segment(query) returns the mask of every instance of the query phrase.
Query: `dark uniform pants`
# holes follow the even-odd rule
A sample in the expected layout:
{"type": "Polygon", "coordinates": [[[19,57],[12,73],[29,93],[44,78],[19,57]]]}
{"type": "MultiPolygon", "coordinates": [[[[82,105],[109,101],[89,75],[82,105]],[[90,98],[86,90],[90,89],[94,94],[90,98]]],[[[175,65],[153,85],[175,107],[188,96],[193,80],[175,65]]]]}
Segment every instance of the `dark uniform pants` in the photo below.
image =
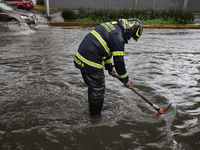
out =
{"type": "Polygon", "coordinates": [[[103,105],[105,89],[105,78],[104,73],[88,73],[81,71],[84,82],[88,85],[88,98],[90,114],[95,116],[101,114],[101,112],[103,105]]]}

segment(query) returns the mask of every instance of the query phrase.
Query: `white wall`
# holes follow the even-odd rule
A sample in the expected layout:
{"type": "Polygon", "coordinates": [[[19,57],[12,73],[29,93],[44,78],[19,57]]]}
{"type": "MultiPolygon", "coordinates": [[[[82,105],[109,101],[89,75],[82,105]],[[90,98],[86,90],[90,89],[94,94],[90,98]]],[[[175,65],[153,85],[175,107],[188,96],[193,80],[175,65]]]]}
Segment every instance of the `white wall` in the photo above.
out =
{"type": "MultiPolygon", "coordinates": [[[[77,9],[80,6],[88,7],[93,8],[133,8],[131,7],[140,8],[145,8],[150,9],[152,8],[153,0],[49,0],[50,8],[64,8],[66,7],[73,8],[77,9]]],[[[156,0],[155,3],[155,9],[166,9],[164,8],[179,9],[184,8],[188,10],[199,11],[200,11],[200,0],[187,0],[189,1],[183,0],[156,0]],[[186,1],[187,3],[187,8],[186,5],[186,1]]]]}

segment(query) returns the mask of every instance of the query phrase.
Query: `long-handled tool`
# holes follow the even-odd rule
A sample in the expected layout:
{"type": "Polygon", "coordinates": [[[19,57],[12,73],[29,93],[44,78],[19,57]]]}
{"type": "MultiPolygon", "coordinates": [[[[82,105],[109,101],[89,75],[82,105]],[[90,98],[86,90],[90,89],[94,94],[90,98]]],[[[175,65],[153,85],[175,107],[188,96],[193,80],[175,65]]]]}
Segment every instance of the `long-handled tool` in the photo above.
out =
{"type": "MultiPolygon", "coordinates": [[[[168,110],[172,103],[169,104],[168,107],[167,107],[163,109],[154,104],[146,98],[135,89],[133,87],[129,88],[138,95],[149,104],[158,112],[153,115],[158,116],[159,114],[163,114],[166,110],[168,110]]],[[[116,75],[116,78],[120,79],[118,75],[116,75]]]]}

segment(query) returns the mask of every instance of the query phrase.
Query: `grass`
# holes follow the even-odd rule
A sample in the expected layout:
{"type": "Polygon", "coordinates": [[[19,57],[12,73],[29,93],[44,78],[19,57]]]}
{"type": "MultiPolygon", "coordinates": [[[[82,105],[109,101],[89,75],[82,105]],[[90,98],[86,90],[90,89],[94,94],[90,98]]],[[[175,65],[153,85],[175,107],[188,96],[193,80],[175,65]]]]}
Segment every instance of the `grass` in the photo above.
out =
{"type": "MultiPolygon", "coordinates": [[[[143,24],[178,24],[178,23],[172,20],[171,21],[169,20],[170,21],[165,21],[161,19],[152,19],[154,20],[150,20],[142,21],[143,24]]],[[[79,22],[94,22],[93,20],[85,19],[78,19],[74,20],[70,20],[72,21],[76,22],[74,21],[79,22]]],[[[96,22],[100,22],[102,21],[94,21],[96,22]]]]}
{"type": "MultiPolygon", "coordinates": [[[[142,21],[143,24],[180,24],[179,22],[172,20],[166,20],[168,21],[161,19],[152,19],[154,20],[150,20],[142,21]]],[[[195,21],[189,21],[188,23],[180,23],[182,24],[195,24],[195,21]]]]}
{"type": "Polygon", "coordinates": [[[168,21],[161,19],[151,19],[153,20],[148,20],[141,22],[144,24],[177,24],[179,23],[173,20],[166,20],[168,21]]]}
{"type": "MultiPolygon", "coordinates": [[[[179,24],[179,23],[173,20],[166,20],[168,21],[161,19],[155,19],[151,20],[144,20],[146,21],[142,20],[143,25],[144,24],[179,24]]],[[[104,22],[102,21],[95,21],[91,19],[87,19],[86,18],[82,19],[70,20],[65,20],[67,21],[82,22],[104,22]]],[[[195,24],[195,21],[190,21],[192,22],[188,22],[188,24],[195,24]]]]}
{"type": "Polygon", "coordinates": [[[42,8],[46,6],[42,5],[36,5],[33,7],[38,8],[42,8]]]}

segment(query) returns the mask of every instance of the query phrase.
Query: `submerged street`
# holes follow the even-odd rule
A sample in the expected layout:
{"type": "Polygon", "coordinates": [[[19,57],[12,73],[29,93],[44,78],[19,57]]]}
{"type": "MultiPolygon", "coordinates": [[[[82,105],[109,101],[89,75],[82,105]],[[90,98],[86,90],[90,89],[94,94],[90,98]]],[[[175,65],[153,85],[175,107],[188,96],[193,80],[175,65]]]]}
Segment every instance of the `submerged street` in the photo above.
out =
{"type": "Polygon", "coordinates": [[[137,95],[130,90],[126,88],[116,79],[108,75],[107,71],[105,71],[106,79],[106,92],[102,114],[100,117],[92,118],[89,115],[87,97],[87,87],[83,81],[79,70],[74,67],[73,60],[79,45],[84,37],[93,28],[80,28],[52,27],[45,25],[39,25],[33,29],[27,28],[19,31],[0,28],[0,143],[0,149],[3,150],[13,149],[18,150],[22,149],[59,150],[95,150],[123,150],[157,150],[161,149],[166,150],[195,150],[200,149],[200,143],[199,139],[200,133],[200,65],[200,30],[192,29],[151,29],[145,28],[143,34],[138,42],[132,40],[126,45],[125,52],[125,57],[127,69],[132,86],[154,103],[164,109],[170,102],[172,105],[165,114],[158,116],[152,116],[156,111],[137,95]]]}

